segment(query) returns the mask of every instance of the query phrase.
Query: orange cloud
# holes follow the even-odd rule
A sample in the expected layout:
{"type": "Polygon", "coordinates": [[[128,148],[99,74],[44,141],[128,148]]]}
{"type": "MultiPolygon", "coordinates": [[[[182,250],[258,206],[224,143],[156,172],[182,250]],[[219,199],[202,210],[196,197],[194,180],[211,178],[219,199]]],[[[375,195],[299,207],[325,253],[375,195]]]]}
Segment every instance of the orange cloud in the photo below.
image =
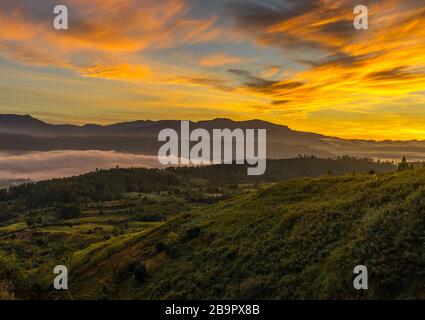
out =
{"type": "Polygon", "coordinates": [[[278,74],[282,69],[282,67],[281,66],[273,65],[269,65],[261,72],[260,76],[266,78],[272,77],[278,74]]]}
{"type": "Polygon", "coordinates": [[[247,61],[245,59],[241,57],[229,55],[221,53],[217,53],[219,54],[215,54],[203,57],[199,62],[200,66],[211,68],[225,65],[234,64],[241,64],[247,61]]]}
{"type": "MultiPolygon", "coordinates": [[[[207,105],[212,112],[230,110],[234,117],[258,117],[288,124],[298,128],[345,136],[367,135],[372,137],[393,136],[425,137],[420,119],[424,118],[425,56],[425,3],[421,0],[363,0],[369,9],[369,30],[358,31],[353,28],[353,10],[357,0],[235,1],[225,13],[235,20],[232,28],[223,24],[218,13],[201,16],[193,16],[191,10],[195,2],[188,0],[141,0],[137,1],[107,0],[62,0],[72,12],[69,31],[53,31],[51,10],[56,3],[52,0],[17,0],[0,2],[0,54],[16,61],[31,65],[51,66],[70,69],[85,77],[153,84],[158,94],[173,86],[169,100],[175,100],[179,108],[191,109],[192,116],[209,114],[202,107],[207,105]],[[215,45],[218,41],[230,46],[235,39],[241,41],[250,41],[254,50],[270,50],[270,55],[259,56],[258,64],[237,56],[214,52],[227,50],[215,45]],[[179,52],[159,57],[167,49],[179,48],[186,45],[189,49],[198,43],[208,52],[193,65],[173,59],[179,52]],[[231,69],[225,74],[212,68],[228,65],[231,69]],[[378,117],[385,118],[385,124],[375,123],[378,117]],[[43,6],[44,10],[33,10],[36,5],[43,6]]],[[[235,45],[235,50],[244,50],[235,45]]],[[[188,53],[192,57],[200,54],[188,53]]]]}
{"type": "Polygon", "coordinates": [[[148,79],[153,79],[153,74],[151,70],[146,66],[140,65],[135,65],[123,64],[121,65],[106,66],[100,65],[79,68],[79,71],[83,76],[100,78],[114,80],[136,81],[140,81],[148,79]]]}
{"type": "MultiPolygon", "coordinates": [[[[47,19],[38,20],[27,7],[29,3],[18,1],[15,7],[0,3],[0,9],[4,6],[4,11],[0,10],[0,53],[20,62],[31,64],[70,68],[86,76],[129,81],[153,80],[158,81],[172,77],[174,66],[160,68],[170,70],[163,75],[159,74],[162,70],[143,61],[141,52],[211,41],[223,37],[222,30],[214,25],[217,18],[197,19],[189,16],[189,2],[185,0],[169,0],[151,1],[147,0],[131,1],[112,0],[102,1],[74,1],[64,0],[64,4],[68,6],[70,14],[69,30],[54,30],[52,26],[53,14],[47,19]]],[[[46,0],[44,13],[48,14],[55,5],[52,0],[46,0]]],[[[179,68],[179,72],[188,73],[193,72],[179,68]]]]}
{"type": "MultiPolygon", "coordinates": [[[[282,12],[275,12],[277,17],[283,16],[285,18],[273,20],[272,12],[268,14],[271,24],[259,23],[264,13],[254,7],[252,14],[240,18],[247,25],[257,22],[257,29],[253,31],[257,41],[263,44],[296,50],[303,47],[322,51],[321,56],[311,61],[297,61],[308,66],[307,70],[296,73],[291,79],[284,79],[267,87],[267,90],[259,90],[248,85],[245,90],[267,95],[273,100],[286,101],[281,108],[299,108],[301,115],[306,110],[316,110],[333,106],[343,108],[361,101],[366,95],[374,104],[392,97],[397,98],[416,92],[425,86],[425,28],[419,27],[425,23],[425,4],[421,1],[410,1],[410,7],[402,1],[380,1],[369,6],[370,22],[370,29],[366,31],[356,31],[353,26],[353,1],[344,0],[334,1],[321,0],[310,2],[316,4],[311,6],[300,7],[298,14],[285,16],[282,12]],[[301,86],[289,87],[285,85],[289,81],[304,84],[301,86]]],[[[368,105],[359,104],[358,109],[368,105]]]]}

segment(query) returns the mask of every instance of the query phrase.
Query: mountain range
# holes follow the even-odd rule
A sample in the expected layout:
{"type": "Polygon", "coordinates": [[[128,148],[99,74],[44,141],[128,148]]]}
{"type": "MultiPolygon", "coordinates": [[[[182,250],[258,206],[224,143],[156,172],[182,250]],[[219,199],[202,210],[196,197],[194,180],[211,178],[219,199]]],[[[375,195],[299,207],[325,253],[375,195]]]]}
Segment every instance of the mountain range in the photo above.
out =
{"type": "MultiPolygon", "coordinates": [[[[169,128],[174,129],[179,132],[181,124],[180,120],[162,120],[158,121],[142,120],[106,125],[88,124],[81,126],[66,124],[56,125],[45,122],[28,115],[0,114],[0,152],[17,152],[67,150],[111,150],[119,152],[153,155],[157,154],[160,144],[157,140],[158,134],[162,129],[169,128]]],[[[259,120],[237,121],[221,118],[195,122],[190,122],[190,129],[203,128],[211,132],[214,129],[267,129],[268,153],[268,158],[291,158],[301,155],[312,155],[322,157],[331,157],[345,155],[386,159],[399,159],[405,155],[410,160],[425,160],[425,141],[399,141],[349,140],[308,132],[296,131],[285,126],[259,120]]]]}

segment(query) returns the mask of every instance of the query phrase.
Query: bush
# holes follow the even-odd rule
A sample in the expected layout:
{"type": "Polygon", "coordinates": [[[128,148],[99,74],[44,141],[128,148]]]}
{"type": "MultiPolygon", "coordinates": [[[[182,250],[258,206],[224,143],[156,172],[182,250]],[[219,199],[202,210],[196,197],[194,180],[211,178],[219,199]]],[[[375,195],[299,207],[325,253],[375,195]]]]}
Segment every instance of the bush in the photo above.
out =
{"type": "Polygon", "coordinates": [[[187,228],[185,235],[185,239],[187,240],[191,240],[199,236],[201,230],[200,227],[192,227],[188,229],[187,228]]]}
{"type": "Polygon", "coordinates": [[[127,278],[131,276],[131,274],[135,272],[136,267],[136,263],[134,261],[130,261],[130,262],[126,264],[117,270],[114,275],[115,281],[117,283],[121,283],[121,282],[126,280],[127,278]]]}
{"type": "Polygon", "coordinates": [[[144,263],[141,263],[135,267],[134,272],[134,277],[135,281],[139,284],[141,284],[145,283],[149,276],[148,272],[144,263]]]}
{"type": "Polygon", "coordinates": [[[156,250],[158,253],[162,253],[162,252],[166,251],[167,247],[167,245],[163,242],[162,241],[158,242],[155,246],[156,250]]]}
{"type": "Polygon", "coordinates": [[[79,218],[77,217],[81,216],[81,212],[80,208],[72,205],[70,206],[65,206],[58,208],[56,213],[58,218],[66,220],[68,219],[79,218]]]}
{"type": "Polygon", "coordinates": [[[9,285],[5,283],[0,282],[0,300],[14,300],[14,295],[9,285]]]}
{"type": "Polygon", "coordinates": [[[26,219],[26,223],[28,227],[32,227],[35,226],[36,222],[34,218],[33,217],[29,217],[26,219]]]}

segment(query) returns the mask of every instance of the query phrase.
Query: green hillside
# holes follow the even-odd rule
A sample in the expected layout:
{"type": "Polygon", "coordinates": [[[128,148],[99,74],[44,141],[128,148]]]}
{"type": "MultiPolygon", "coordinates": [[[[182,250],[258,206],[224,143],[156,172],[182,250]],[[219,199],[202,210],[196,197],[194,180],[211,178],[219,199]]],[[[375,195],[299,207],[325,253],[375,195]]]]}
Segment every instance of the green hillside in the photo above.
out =
{"type": "MultiPolygon", "coordinates": [[[[229,299],[299,299],[418,298],[425,298],[425,170],[413,170],[397,173],[378,175],[354,175],[339,177],[308,178],[283,182],[260,191],[240,196],[182,214],[152,229],[118,237],[90,246],[69,256],[71,268],[70,292],[59,297],[66,298],[202,299],[206,298],[229,299]],[[353,268],[361,263],[369,267],[369,290],[360,292],[353,289],[353,268]]],[[[51,265],[35,273],[41,283],[39,287],[42,297],[55,298],[58,294],[50,290],[43,291],[49,285],[51,265]]]]}
{"type": "MultiPolygon", "coordinates": [[[[168,168],[163,170],[157,169],[136,168],[124,169],[117,168],[112,170],[97,170],[91,173],[68,178],[48,180],[37,183],[28,183],[13,187],[8,190],[0,190],[0,203],[12,200],[20,200],[29,208],[40,208],[54,206],[60,203],[85,203],[89,201],[104,201],[122,199],[127,192],[147,192],[174,191],[178,189],[191,189],[208,187],[213,189],[224,185],[269,183],[303,177],[315,177],[323,175],[342,175],[355,172],[359,173],[372,171],[378,173],[395,171],[397,167],[393,162],[376,162],[367,158],[343,157],[324,159],[311,156],[302,156],[292,159],[267,160],[267,172],[262,176],[247,176],[247,166],[234,164],[191,167],[168,168]]],[[[0,212],[0,222],[2,217],[0,212]]]]}

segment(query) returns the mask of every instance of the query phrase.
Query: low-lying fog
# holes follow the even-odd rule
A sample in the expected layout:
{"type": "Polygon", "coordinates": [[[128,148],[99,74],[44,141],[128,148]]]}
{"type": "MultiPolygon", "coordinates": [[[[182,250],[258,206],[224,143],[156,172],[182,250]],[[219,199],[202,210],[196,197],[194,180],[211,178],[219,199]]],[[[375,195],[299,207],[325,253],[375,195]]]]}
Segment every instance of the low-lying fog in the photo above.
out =
{"type": "Polygon", "coordinates": [[[98,169],[109,169],[118,166],[123,168],[134,167],[159,167],[158,156],[136,155],[134,154],[120,153],[113,151],[99,151],[95,150],[83,151],[77,151],[71,150],[69,151],[61,151],[33,152],[20,154],[0,153],[0,180],[13,179],[30,179],[34,181],[71,176],[89,172],[98,169]]]}

